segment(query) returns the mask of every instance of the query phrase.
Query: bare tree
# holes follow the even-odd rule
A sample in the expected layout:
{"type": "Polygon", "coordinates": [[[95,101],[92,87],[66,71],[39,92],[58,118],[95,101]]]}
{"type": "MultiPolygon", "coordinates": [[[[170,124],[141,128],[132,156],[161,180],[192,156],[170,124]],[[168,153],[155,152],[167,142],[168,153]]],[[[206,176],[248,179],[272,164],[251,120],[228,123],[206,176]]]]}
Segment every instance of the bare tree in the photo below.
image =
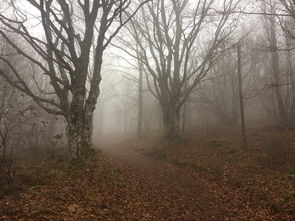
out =
{"type": "Polygon", "coordinates": [[[214,65],[212,67],[206,78],[199,86],[197,89],[197,93],[200,98],[201,102],[206,104],[209,109],[216,117],[222,124],[228,127],[236,124],[238,120],[238,114],[239,110],[238,101],[238,83],[236,55],[232,49],[222,56],[222,58],[214,65]]]}
{"type": "Polygon", "coordinates": [[[30,23],[32,16],[22,8],[13,2],[9,5],[13,10],[13,15],[0,14],[0,20],[2,27],[0,30],[0,34],[14,50],[20,58],[25,59],[27,63],[38,67],[40,73],[46,76],[50,85],[49,90],[43,92],[42,96],[36,95],[30,87],[29,83],[23,79],[24,69],[17,69],[9,59],[9,55],[1,55],[0,60],[8,66],[10,70],[9,73],[0,68],[0,74],[12,85],[34,99],[37,104],[49,113],[63,116],[67,123],[67,135],[72,158],[83,157],[89,157],[92,152],[92,129],[93,113],[100,91],[99,87],[101,80],[101,71],[103,60],[103,53],[110,43],[120,30],[131,18],[137,11],[141,4],[137,7],[131,7],[132,0],[99,0],[95,1],[85,0],[74,0],[76,1],[62,0],[57,1],[49,0],[27,0],[27,3],[37,11],[38,15],[32,17],[40,20],[41,25],[44,37],[35,35],[30,23]],[[29,50],[16,43],[11,37],[11,33],[16,34],[19,41],[23,41],[30,46],[29,50]],[[90,68],[92,74],[90,83],[87,82],[90,68]],[[128,10],[129,17],[122,16],[123,12],[128,10]],[[90,56],[92,52],[95,56],[90,56]]]}
{"type": "MultiPolygon", "coordinates": [[[[286,25],[286,23],[282,23],[282,19],[277,14],[278,2],[270,1],[263,4],[262,5],[263,10],[271,14],[272,15],[264,16],[264,26],[266,37],[267,46],[265,47],[267,52],[269,52],[269,63],[265,62],[265,69],[271,73],[270,80],[269,84],[271,89],[269,97],[272,105],[272,114],[275,118],[279,125],[283,129],[290,129],[292,126],[292,116],[294,112],[294,99],[293,95],[294,85],[293,87],[294,78],[292,70],[291,54],[290,50],[292,35],[291,30],[286,25]],[[281,65],[283,60],[286,60],[286,65],[281,65]]],[[[283,5],[287,7],[286,1],[282,1],[283,5]]],[[[290,17],[288,17],[285,21],[290,20],[290,17]]],[[[289,12],[287,8],[286,7],[287,12],[289,12]]]]}
{"type": "MultiPolygon", "coordinates": [[[[138,109],[137,126],[137,135],[138,137],[142,137],[143,135],[143,107],[144,103],[143,96],[143,65],[141,61],[139,59],[138,61],[138,71],[139,75],[138,80],[138,109]]],[[[138,53],[140,53],[139,51],[138,53]]]]}
{"type": "Polygon", "coordinates": [[[216,60],[221,50],[221,46],[233,30],[235,19],[229,20],[230,12],[238,5],[231,0],[223,2],[223,13],[216,13],[213,9],[216,5],[214,0],[191,2],[187,0],[168,0],[170,1],[160,0],[149,3],[143,7],[138,18],[132,20],[128,28],[133,37],[136,42],[137,46],[135,46],[124,38],[119,39],[124,45],[122,48],[126,53],[142,62],[147,79],[149,89],[159,102],[162,110],[163,119],[163,123],[165,130],[165,136],[171,139],[179,137],[180,133],[180,111],[191,93],[196,86],[208,72],[211,66],[216,60]],[[135,53],[138,46],[143,53],[135,53]]]}

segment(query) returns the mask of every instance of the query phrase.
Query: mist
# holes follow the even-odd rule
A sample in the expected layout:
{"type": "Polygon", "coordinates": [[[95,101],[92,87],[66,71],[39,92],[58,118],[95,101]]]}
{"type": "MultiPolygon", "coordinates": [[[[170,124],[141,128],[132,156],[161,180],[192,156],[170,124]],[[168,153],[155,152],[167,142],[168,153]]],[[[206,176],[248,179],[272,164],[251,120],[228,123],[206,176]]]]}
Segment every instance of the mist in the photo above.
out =
{"type": "Polygon", "coordinates": [[[105,0],[1,0],[0,5],[0,220],[66,220],[181,221],[264,220],[291,221],[295,219],[295,75],[294,71],[295,21],[295,2],[290,0],[105,0]]]}

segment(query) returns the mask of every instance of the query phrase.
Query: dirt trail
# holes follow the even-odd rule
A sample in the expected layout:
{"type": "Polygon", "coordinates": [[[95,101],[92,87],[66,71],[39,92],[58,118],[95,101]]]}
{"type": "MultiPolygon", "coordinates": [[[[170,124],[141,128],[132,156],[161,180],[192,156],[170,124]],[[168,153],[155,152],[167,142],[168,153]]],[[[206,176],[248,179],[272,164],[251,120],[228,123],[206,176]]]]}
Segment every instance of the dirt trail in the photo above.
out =
{"type": "Polygon", "coordinates": [[[163,220],[168,221],[172,220],[187,221],[217,221],[230,220],[234,221],[243,220],[251,221],[252,220],[277,220],[271,215],[269,211],[252,205],[254,203],[240,192],[221,186],[217,183],[211,183],[207,181],[194,172],[184,168],[180,168],[170,164],[151,159],[133,150],[127,144],[123,145],[115,144],[117,145],[103,145],[103,150],[119,167],[122,172],[126,184],[124,200],[125,208],[125,214],[122,220],[137,220],[142,221],[146,220],[153,221],[158,221],[163,220]]]}

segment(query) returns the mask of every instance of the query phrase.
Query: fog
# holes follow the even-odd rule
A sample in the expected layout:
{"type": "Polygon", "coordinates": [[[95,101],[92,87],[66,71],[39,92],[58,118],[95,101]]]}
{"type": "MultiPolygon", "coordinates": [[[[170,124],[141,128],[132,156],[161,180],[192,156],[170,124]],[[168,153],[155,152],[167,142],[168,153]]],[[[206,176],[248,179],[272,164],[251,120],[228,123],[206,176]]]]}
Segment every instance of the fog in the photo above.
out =
{"type": "MultiPolygon", "coordinates": [[[[126,15],[118,20],[114,20],[105,33],[102,48],[99,44],[102,25],[97,22],[92,36],[93,42],[88,51],[88,73],[84,80],[85,98],[95,104],[92,127],[95,144],[102,137],[130,137],[150,136],[162,134],[172,138],[185,135],[186,131],[204,130],[204,128],[227,127],[238,125],[241,120],[239,103],[244,102],[245,121],[250,126],[259,120],[264,122],[258,126],[269,125],[291,128],[288,122],[293,112],[292,81],[292,51],[293,39],[290,9],[282,3],[273,2],[219,1],[206,2],[180,1],[172,2],[164,1],[142,4],[133,2],[128,10],[122,9],[126,15]],[[238,68],[241,69],[243,101],[239,95],[238,68]],[[238,67],[237,45],[241,46],[241,67],[238,67]]],[[[68,29],[61,26],[62,31],[58,35],[59,15],[65,8],[56,9],[50,12],[55,17],[49,26],[53,29],[51,35],[45,27],[44,15],[35,3],[16,1],[12,3],[4,1],[1,6],[3,11],[2,22],[3,51],[16,50],[20,52],[12,58],[4,54],[2,58],[3,67],[13,73],[10,78],[3,69],[1,73],[4,79],[24,95],[32,98],[40,108],[50,113],[65,116],[64,124],[57,134],[71,121],[65,114],[67,107],[61,107],[58,103],[66,99],[69,106],[78,92],[69,89],[64,95],[61,90],[66,89],[67,81],[74,81],[71,72],[75,71],[75,56],[84,52],[80,40],[86,30],[83,26],[83,11],[75,2],[71,6],[76,12],[73,18],[77,41],[66,43],[66,38],[72,39],[68,29]],[[55,54],[52,59],[60,59],[64,66],[57,61],[46,64],[48,57],[42,47],[55,38],[57,48],[66,46],[60,53],[69,54],[62,59],[55,54]],[[48,69],[49,73],[54,72],[59,79],[55,79],[49,74],[42,75],[38,73],[48,69]],[[18,59],[22,60],[19,68],[12,69],[18,59]],[[19,72],[22,68],[31,77],[25,77],[19,72]],[[23,83],[14,83],[13,77],[22,79],[23,83]],[[50,95],[57,104],[47,100],[50,95]],[[42,92],[37,97],[35,91],[42,92]],[[10,17],[21,23],[13,22],[10,17]]],[[[102,17],[103,10],[97,13],[97,21],[102,17]]],[[[56,49],[50,53],[57,53],[56,49]]]]}
{"type": "Polygon", "coordinates": [[[293,0],[75,0],[1,0],[0,6],[0,220],[84,220],[217,220],[294,220],[294,179],[295,151],[294,147],[295,109],[295,75],[294,71],[295,27],[295,4],[293,0]],[[18,192],[19,201],[9,195],[18,192]],[[33,202],[44,199],[45,204],[33,202]]]}

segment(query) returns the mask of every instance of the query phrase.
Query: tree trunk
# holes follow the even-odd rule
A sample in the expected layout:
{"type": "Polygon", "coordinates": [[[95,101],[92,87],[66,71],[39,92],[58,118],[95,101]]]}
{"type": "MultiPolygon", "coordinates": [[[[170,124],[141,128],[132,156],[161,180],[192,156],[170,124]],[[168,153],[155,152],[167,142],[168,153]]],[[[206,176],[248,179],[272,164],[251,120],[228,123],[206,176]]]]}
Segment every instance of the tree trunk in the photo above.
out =
{"type": "MultiPolygon", "coordinates": [[[[100,76],[93,77],[92,81],[91,83],[95,82],[97,83],[96,87],[92,86],[87,98],[85,84],[87,75],[83,74],[77,74],[78,78],[75,79],[72,83],[73,87],[72,94],[72,101],[70,105],[70,108],[66,117],[67,123],[67,134],[68,142],[71,158],[74,159],[80,158],[85,159],[91,158],[94,153],[92,145],[93,121],[93,112],[94,112],[98,97],[100,92],[99,88],[99,84],[101,79],[100,76]]],[[[87,72],[87,69],[81,69],[76,72],[81,73],[87,72]]],[[[88,67],[85,65],[81,65],[81,67],[88,67]]]]}
{"type": "MultiPolygon", "coordinates": [[[[2,157],[4,159],[6,158],[6,149],[8,149],[6,148],[6,141],[4,140],[4,142],[2,142],[2,148],[4,149],[2,150],[2,157]]],[[[5,138],[6,139],[6,138],[5,138]]]]}
{"type": "Polygon", "coordinates": [[[143,86],[143,66],[141,62],[139,60],[139,77],[138,94],[138,114],[137,131],[137,135],[139,138],[142,137],[143,133],[143,99],[143,90],[142,92],[143,86]]]}
{"type": "Polygon", "coordinates": [[[104,115],[104,108],[103,103],[100,103],[98,114],[98,122],[97,127],[98,127],[97,131],[99,135],[102,135],[103,133],[103,126],[104,120],[103,122],[104,117],[103,119],[104,115]]]}
{"type": "Polygon", "coordinates": [[[67,124],[67,136],[70,153],[72,159],[83,158],[90,158],[93,154],[92,140],[92,136],[93,128],[92,130],[93,118],[93,113],[88,111],[87,113],[86,110],[83,114],[83,111],[80,115],[76,115],[76,117],[73,117],[74,115],[68,119],[67,124]]]}
{"type": "Polygon", "coordinates": [[[288,86],[287,96],[290,97],[289,103],[288,104],[288,108],[287,112],[289,120],[288,121],[288,129],[294,129],[295,117],[295,83],[293,67],[292,58],[293,60],[290,46],[291,44],[291,40],[286,34],[285,36],[286,40],[286,44],[288,48],[287,53],[286,51],[287,62],[286,60],[287,71],[286,76],[287,74],[287,88],[288,86]]]}
{"type": "Polygon", "coordinates": [[[275,21],[273,17],[270,21],[270,26],[271,24],[270,31],[270,36],[271,56],[271,62],[273,73],[273,81],[275,89],[276,102],[278,114],[278,117],[279,123],[282,129],[286,129],[288,120],[288,118],[284,102],[282,97],[281,86],[280,72],[279,61],[279,54],[277,44],[277,38],[275,28],[275,21]]]}
{"type": "Polygon", "coordinates": [[[240,110],[241,122],[241,128],[242,134],[243,146],[246,147],[247,147],[246,136],[245,119],[244,108],[243,88],[241,87],[243,86],[242,81],[242,76],[241,55],[241,49],[240,42],[237,46],[237,50],[238,64],[238,77],[239,95],[240,110]]]}
{"type": "Polygon", "coordinates": [[[180,124],[179,126],[180,120],[180,108],[179,108],[175,105],[171,105],[167,107],[166,106],[162,107],[163,115],[163,123],[165,131],[165,137],[169,139],[170,140],[178,139],[180,136],[180,124]]]}

